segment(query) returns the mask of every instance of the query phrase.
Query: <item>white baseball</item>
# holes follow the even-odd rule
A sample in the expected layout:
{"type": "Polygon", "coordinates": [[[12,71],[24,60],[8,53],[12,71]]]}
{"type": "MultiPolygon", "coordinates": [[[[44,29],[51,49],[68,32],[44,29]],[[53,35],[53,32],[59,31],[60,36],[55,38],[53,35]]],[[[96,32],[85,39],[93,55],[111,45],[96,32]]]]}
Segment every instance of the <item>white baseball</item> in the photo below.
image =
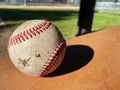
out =
{"type": "Polygon", "coordinates": [[[58,29],[53,24],[48,21],[44,20],[29,20],[25,22],[16,29],[11,36],[8,43],[8,51],[10,58],[12,62],[15,66],[17,68],[24,73],[29,74],[27,75],[38,76],[44,76],[52,72],[59,66],[63,59],[65,54],[66,47],[66,43],[62,35],[58,29]]]}

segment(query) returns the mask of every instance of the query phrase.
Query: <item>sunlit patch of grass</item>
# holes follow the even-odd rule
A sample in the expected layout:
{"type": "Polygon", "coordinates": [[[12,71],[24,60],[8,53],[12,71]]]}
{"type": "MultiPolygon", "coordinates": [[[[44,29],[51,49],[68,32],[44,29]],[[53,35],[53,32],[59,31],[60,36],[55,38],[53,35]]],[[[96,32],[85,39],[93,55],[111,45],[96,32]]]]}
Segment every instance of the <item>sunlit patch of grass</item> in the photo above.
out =
{"type": "MultiPolygon", "coordinates": [[[[77,26],[78,16],[78,10],[62,9],[50,9],[52,8],[48,9],[34,8],[25,9],[27,8],[22,8],[20,9],[0,9],[0,18],[1,16],[4,21],[5,21],[12,31],[14,31],[16,27],[17,27],[21,24],[27,20],[36,19],[46,19],[50,21],[59,28],[59,29],[65,38],[65,39],[69,39],[74,37],[75,35],[76,30],[77,26]]],[[[120,25],[120,16],[118,15],[114,15],[103,13],[95,13],[92,27],[92,31],[96,31],[110,27],[117,25],[120,25]]]]}

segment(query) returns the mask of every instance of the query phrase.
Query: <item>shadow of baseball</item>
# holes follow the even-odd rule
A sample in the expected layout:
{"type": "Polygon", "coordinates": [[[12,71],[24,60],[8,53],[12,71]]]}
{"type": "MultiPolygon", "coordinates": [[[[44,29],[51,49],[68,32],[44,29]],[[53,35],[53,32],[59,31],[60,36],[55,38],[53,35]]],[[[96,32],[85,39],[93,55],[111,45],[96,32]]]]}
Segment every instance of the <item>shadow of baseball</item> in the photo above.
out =
{"type": "Polygon", "coordinates": [[[66,50],[66,53],[63,61],[59,67],[52,73],[46,76],[47,77],[52,77],[61,75],[69,73],[79,69],[83,67],[89,63],[93,57],[94,53],[93,49],[91,47],[83,45],[71,45],[73,46],[68,46],[66,50]]]}

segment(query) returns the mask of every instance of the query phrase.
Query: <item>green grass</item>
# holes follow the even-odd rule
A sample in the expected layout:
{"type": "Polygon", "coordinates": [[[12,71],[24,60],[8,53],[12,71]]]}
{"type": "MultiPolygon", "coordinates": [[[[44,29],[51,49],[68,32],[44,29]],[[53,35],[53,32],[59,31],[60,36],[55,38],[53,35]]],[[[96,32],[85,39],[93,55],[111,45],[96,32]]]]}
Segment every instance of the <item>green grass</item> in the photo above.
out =
{"type": "Polygon", "coordinates": [[[99,13],[95,13],[93,23],[92,29],[93,27],[93,31],[97,31],[103,29],[108,28],[113,26],[120,25],[120,16],[118,15],[116,15],[118,16],[109,14],[99,13]]]}
{"type": "MultiPolygon", "coordinates": [[[[78,10],[72,10],[74,9],[70,10],[69,8],[69,10],[65,9],[38,9],[40,8],[34,9],[28,9],[22,8],[24,9],[0,9],[0,18],[1,16],[4,21],[5,21],[12,31],[14,31],[16,27],[22,23],[27,20],[36,19],[46,19],[50,21],[58,27],[62,33],[65,38],[65,39],[69,39],[74,37],[75,35],[77,24],[78,14],[78,10]]],[[[112,26],[119,25],[120,23],[120,17],[118,14],[117,16],[115,15],[107,14],[95,13],[94,18],[92,29],[92,31],[95,31],[107,28],[112,26]]]]}
{"type": "Polygon", "coordinates": [[[12,31],[15,30],[16,27],[22,23],[27,20],[36,19],[46,19],[50,21],[58,27],[64,36],[66,40],[67,39],[74,37],[75,33],[76,26],[77,22],[78,13],[77,12],[79,11],[75,10],[67,10],[63,9],[65,10],[59,9],[0,9],[0,15],[10,28],[12,31]]]}
{"type": "MultiPolygon", "coordinates": [[[[120,15],[120,9],[118,8],[114,9],[104,9],[103,8],[102,13],[114,15],[120,15]]],[[[99,12],[101,10],[96,10],[99,12]]]]}

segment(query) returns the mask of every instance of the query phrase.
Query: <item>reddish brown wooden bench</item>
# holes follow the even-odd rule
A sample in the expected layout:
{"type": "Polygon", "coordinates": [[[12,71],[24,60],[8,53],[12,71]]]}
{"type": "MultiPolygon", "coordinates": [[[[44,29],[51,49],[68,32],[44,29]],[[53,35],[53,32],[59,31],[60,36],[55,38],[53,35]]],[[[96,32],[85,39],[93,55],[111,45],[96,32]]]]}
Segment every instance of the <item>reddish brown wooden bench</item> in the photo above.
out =
{"type": "Polygon", "coordinates": [[[68,40],[67,41],[67,48],[66,55],[63,62],[57,70],[51,74],[45,77],[39,78],[32,77],[24,74],[17,70],[13,65],[8,57],[4,58],[0,58],[0,90],[119,90],[120,88],[120,26],[116,26],[116,27],[109,28],[104,30],[81,36],[68,40]]]}

